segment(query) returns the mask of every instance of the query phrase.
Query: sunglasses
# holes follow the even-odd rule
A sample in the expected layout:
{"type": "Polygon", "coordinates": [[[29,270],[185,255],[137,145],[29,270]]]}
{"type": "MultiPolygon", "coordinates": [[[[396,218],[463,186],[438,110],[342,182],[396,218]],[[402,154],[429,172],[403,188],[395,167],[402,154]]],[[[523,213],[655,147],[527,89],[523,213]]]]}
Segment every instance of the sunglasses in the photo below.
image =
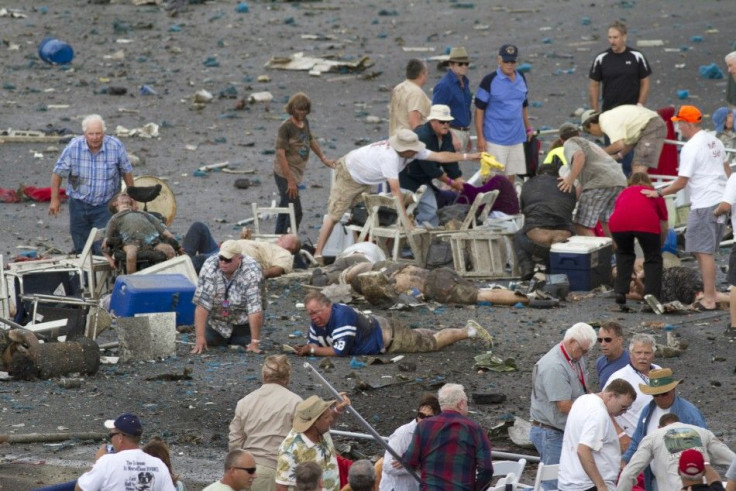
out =
{"type": "Polygon", "coordinates": [[[597,339],[598,343],[604,343],[602,342],[611,343],[613,339],[612,337],[600,337],[598,338],[597,339]]]}
{"type": "Polygon", "coordinates": [[[228,264],[232,262],[233,258],[226,258],[220,255],[221,256],[218,256],[219,261],[228,264]]]}
{"type": "Polygon", "coordinates": [[[469,62],[454,62],[459,66],[469,66],[469,62]]]}
{"type": "Polygon", "coordinates": [[[115,437],[113,436],[119,435],[122,433],[120,432],[111,432],[112,433],[109,433],[108,438],[110,441],[115,437]]]}
{"type": "Polygon", "coordinates": [[[417,413],[417,418],[421,420],[427,418],[427,417],[431,417],[432,415],[427,414],[420,412],[417,413]]]}
{"type": "Polygon", "coordinates": [[[251,475],[255,473],[256,471],[256,467],[232,467],[235,469],[246,471],[247,473],[251,475]]]}
{"type": "Polygon", "coordinates": [[[651,396],[654,398],[656,398],[668,396],[671,392],[672,391],[667,391],[667,392],[659,394],[655,394],[651,396]]]}
{"type": "Polygon", "coordinates": [[[504,59],[503,63],[510,64],[515,64],[517,63],[516,60],[510,61],[505,61],[504,59]]]}
{"type": "Polygon", "coordinates": [[[440,125],[445,126],[449,126],[450,124],[450,122],[448,121],[438,121],[440,125]]]}

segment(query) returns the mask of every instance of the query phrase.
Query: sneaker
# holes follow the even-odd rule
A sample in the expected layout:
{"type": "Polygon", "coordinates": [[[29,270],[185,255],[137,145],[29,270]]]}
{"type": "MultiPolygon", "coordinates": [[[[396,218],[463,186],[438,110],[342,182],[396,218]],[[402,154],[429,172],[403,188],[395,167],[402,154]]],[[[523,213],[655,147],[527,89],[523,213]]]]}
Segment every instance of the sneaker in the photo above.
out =
{"type": "Polygon", "coordinates": [[[623,305],[627,304],[626,303],[626,298],[625,294],[621,293],[616,293],[615,296],[615,300],[616,304],[623,305]]]}
{"type": "Polygon", "coordinates": [[[645,302],[651,307],[652,311],[658,315],[662,315],[665,311],[663,306],[655,296],[651,294],[644,295],[645,302]]]}
{"type": "Polygon", "coordinates": [[[493,336],[484,328],[478,323],[473,319],[467,321],[465,328],[468,332],[468,336],[474,340],[482,343],[488,347],[492,347],[493,343],[493,336]]]}

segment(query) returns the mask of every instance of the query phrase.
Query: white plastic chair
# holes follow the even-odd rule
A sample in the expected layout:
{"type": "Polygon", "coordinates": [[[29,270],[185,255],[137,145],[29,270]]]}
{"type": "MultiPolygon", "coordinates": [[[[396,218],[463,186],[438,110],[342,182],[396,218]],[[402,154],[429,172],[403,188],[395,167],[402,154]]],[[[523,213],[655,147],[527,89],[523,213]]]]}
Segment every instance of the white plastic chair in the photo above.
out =
{"type": "Polygon", "coordinates": [[[496,487],[500,485],[502,479],[504,484],[512,484],[516,488],[527,463],[526,459],[523,458],[517,461],[506,460],[502,461],[493,461],[493,472],[495,476],[505,476],[497,482],[496,487]]]}
{"type": "Polygon", "coordinates": [[[551,465],[546,465],[540,462],[538,466],[534,487],[534,491],[541,491],[542,489],[541,484],[543,481],[556,480],[558,476],[559,468],[559,464],[551,465]]]}

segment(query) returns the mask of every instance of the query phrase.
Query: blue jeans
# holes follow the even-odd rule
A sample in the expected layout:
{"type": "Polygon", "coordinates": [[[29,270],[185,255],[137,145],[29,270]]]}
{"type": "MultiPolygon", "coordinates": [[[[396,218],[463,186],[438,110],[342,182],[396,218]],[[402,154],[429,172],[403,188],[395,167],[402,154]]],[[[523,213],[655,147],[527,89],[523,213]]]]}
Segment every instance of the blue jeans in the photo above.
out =
{"type": "Polygon", "coordinates": [[[199,273],[205,261],[210,257],[219,252],[219,247],[217,243],[214,239],[208,227],[203,222],[193,222],[183,238],[182,243],[182,248],[191,259],[197,273],[199,273]]]}
{"type": "MultiPolygon", "coordinates": [[[[74,251],[77,254],[81,253],[85,245],[91,231],[94,227],[102,229],[106,227],[111,215],[106,203],[98,205],[91,205],[77,199],[69,198],[70,233],[73,241],[74,251]]],[[[93,248],[93,254],[101,255],[100,243],[94,243],[93,248]]]]}
{"type": "Polygon", "coordinates": [[[41,488],[36,488],[35,491],[74,491],[76,486],[77,481],[75,480],[66,483],[58,484],[45,487],[41,488]]]}
{"type": "Polygon", "coordinates": [[[290,219],[288,214],[278,214],[275,230],[275,234],[285,234],[289,233],[293,234],[297,234],[303,214],[302,207],[299,194],[293,199],[289,197],[287,192],[288,188],[288,181],[274,173],[275,182],[279,191],[280,197],[279,207],[288,207],[289,203],[294,203],[294,207],[296,226],[296,230],[289,231],[290,223],[290,219]]]}
{"type": "MultiPolygon", "coordinates": [[[[552,465],[559,464],[563,440],[563,432],[559,430],[555,430],[543,427],[531,426],[530,439],[540,455],[541,462],[548,465],[552,465]]],[[[557,480],[554,481],[545,481],[541,484],[544,489],[557,490],[557,480]]]]}
{"type": "Polygon", "coordinates": [[[205,337],[208,346],[213,346],[236,345],[247,346],[251,341],[251,332],[248,324],[237,325],[233,326],[233,330],[230,338],[226,338],[209,326],[207,322],[205,329],[205,337]]]}

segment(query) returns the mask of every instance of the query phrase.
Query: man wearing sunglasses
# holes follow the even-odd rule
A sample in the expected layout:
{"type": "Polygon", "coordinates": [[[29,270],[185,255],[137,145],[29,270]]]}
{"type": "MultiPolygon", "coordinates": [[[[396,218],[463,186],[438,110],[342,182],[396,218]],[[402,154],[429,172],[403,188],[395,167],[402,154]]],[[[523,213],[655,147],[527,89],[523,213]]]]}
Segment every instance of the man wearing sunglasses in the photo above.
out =
{"type": "Polygon", "coordinates": [[[526,160],[523,143],[532,137],[533,133],[528,114],[528,86],[524,75],[516,69],[518,47],[506,43],[499,50],[498,62],[499,66],[497,70],[484,77],[476,93],[475,102],[475,122],[477,137],[477,148],[479,152],[487,152],[495,156],[498,161],[505,165],[505,174],[512,183],[516,174],[526,174],[526,160]]]}
{"type": "Polygon", "coordinates": [[[255,478],[257,477],[255,460],[249,452],[241,449],[236,449],[230,451],[226,456],[224,465],[225,471],[224,476],[219,480],[203,489],[203,491],[236,491],[250,489],[255,478]]]}
{"type": "MultiPolygon", "coordinates": [[[[676,388],[682,380],[674,379],[672,370],[668,368],[650,370],[648,383],[639,385],[639,389],[645,394],[652,396],[653,400],[643,408],[639,417],[638,423],[630,444],[622,456],[622,466],[630,461],[644,437],[652,433],[658,428],[660,418],[664,415],[670,413],[675,414],[682,423],[694,425],[699,427],[706,428],[706,422],[699,410],[690,402],[676,395],[676,388]]],[[[645,480],[645,487],[647,491],[655,490],[652,470],[648,467],[644,470],[645,480]]]]}
{"type": "Polygon", "coordinates": [[[225,345],[244,345],[248,352],[260,353],[259,344],[263,318],[263,305],[262,301],[263,277],[262,269],[254,259],[248,256],[243,256],[238,241],[228,240],[221,245],[219,254],[206,260],[201,270],[193,299],[195,306],[195,329],[196,341],[191,353],[200,354],[207,350],[208,346],[225,345]]]}
{"type": "MultiPolygon", "coordinates": [[[[461,192],[463,188],[463,182],[461,170],[457,162],[442,164],[430,160],[414,159],[399,174],[399,183],[401,188],[415,193],[423,185],[428,186],[417,205],[416,223],[420,225],[427,223],[434,227],[439,226],[439,219],[437,213],[438,208],[454,203],[456,195],[451,191],[443,191],[434,186],[433,180],[437,179],[450,187],[454,191],[461,192]]],[[[432,105],[427,122],[419,126],[414,130],[420,141],[424,143],[427,149],[433,152],[455,152],[450,131],[450,125],[454,119],[448,106],[440,104],[432,105]]]]}
{"type": "Polygon", "coordinates": [[[613,373],[626,366],[629,362],[629,352],[624,349],[623,326],[613,321],[608,321],[601,325],[599,330],[597,339],[601,353],[601,356],[597,359],[596,366],[600,388],[605,387],[609,378],[613,373]]]}
{"type": "Polygon", "coordinates": [[[470,129],[472,122],[472,115],[471,106],[473,97],[471,92],[467,75],[469,68],[470,60],[466,49],[461,46],[451,48],[448,63],[448,71],[434,87],[432,93],[432,105],[442,104],[449,107],[453,119],[450,123],[450,131],[460,144],[456,151],[468,151],[470,139],[470,129]]]}
{"type": "Polygon", "coordinates": [[[105,421],[104,426],[109,432],[109,440],[111,448],[104,446],[97,452],[95,464],[91,470],[81,476],[76,483],[75,491],[110,491],[124,489],[146,489],[152,491],[176,491],[168,467],[159,459],[142,451],[139,445],[143,430],[140,420],[134,413],[123,413],[114,420],[105,421]]]}

